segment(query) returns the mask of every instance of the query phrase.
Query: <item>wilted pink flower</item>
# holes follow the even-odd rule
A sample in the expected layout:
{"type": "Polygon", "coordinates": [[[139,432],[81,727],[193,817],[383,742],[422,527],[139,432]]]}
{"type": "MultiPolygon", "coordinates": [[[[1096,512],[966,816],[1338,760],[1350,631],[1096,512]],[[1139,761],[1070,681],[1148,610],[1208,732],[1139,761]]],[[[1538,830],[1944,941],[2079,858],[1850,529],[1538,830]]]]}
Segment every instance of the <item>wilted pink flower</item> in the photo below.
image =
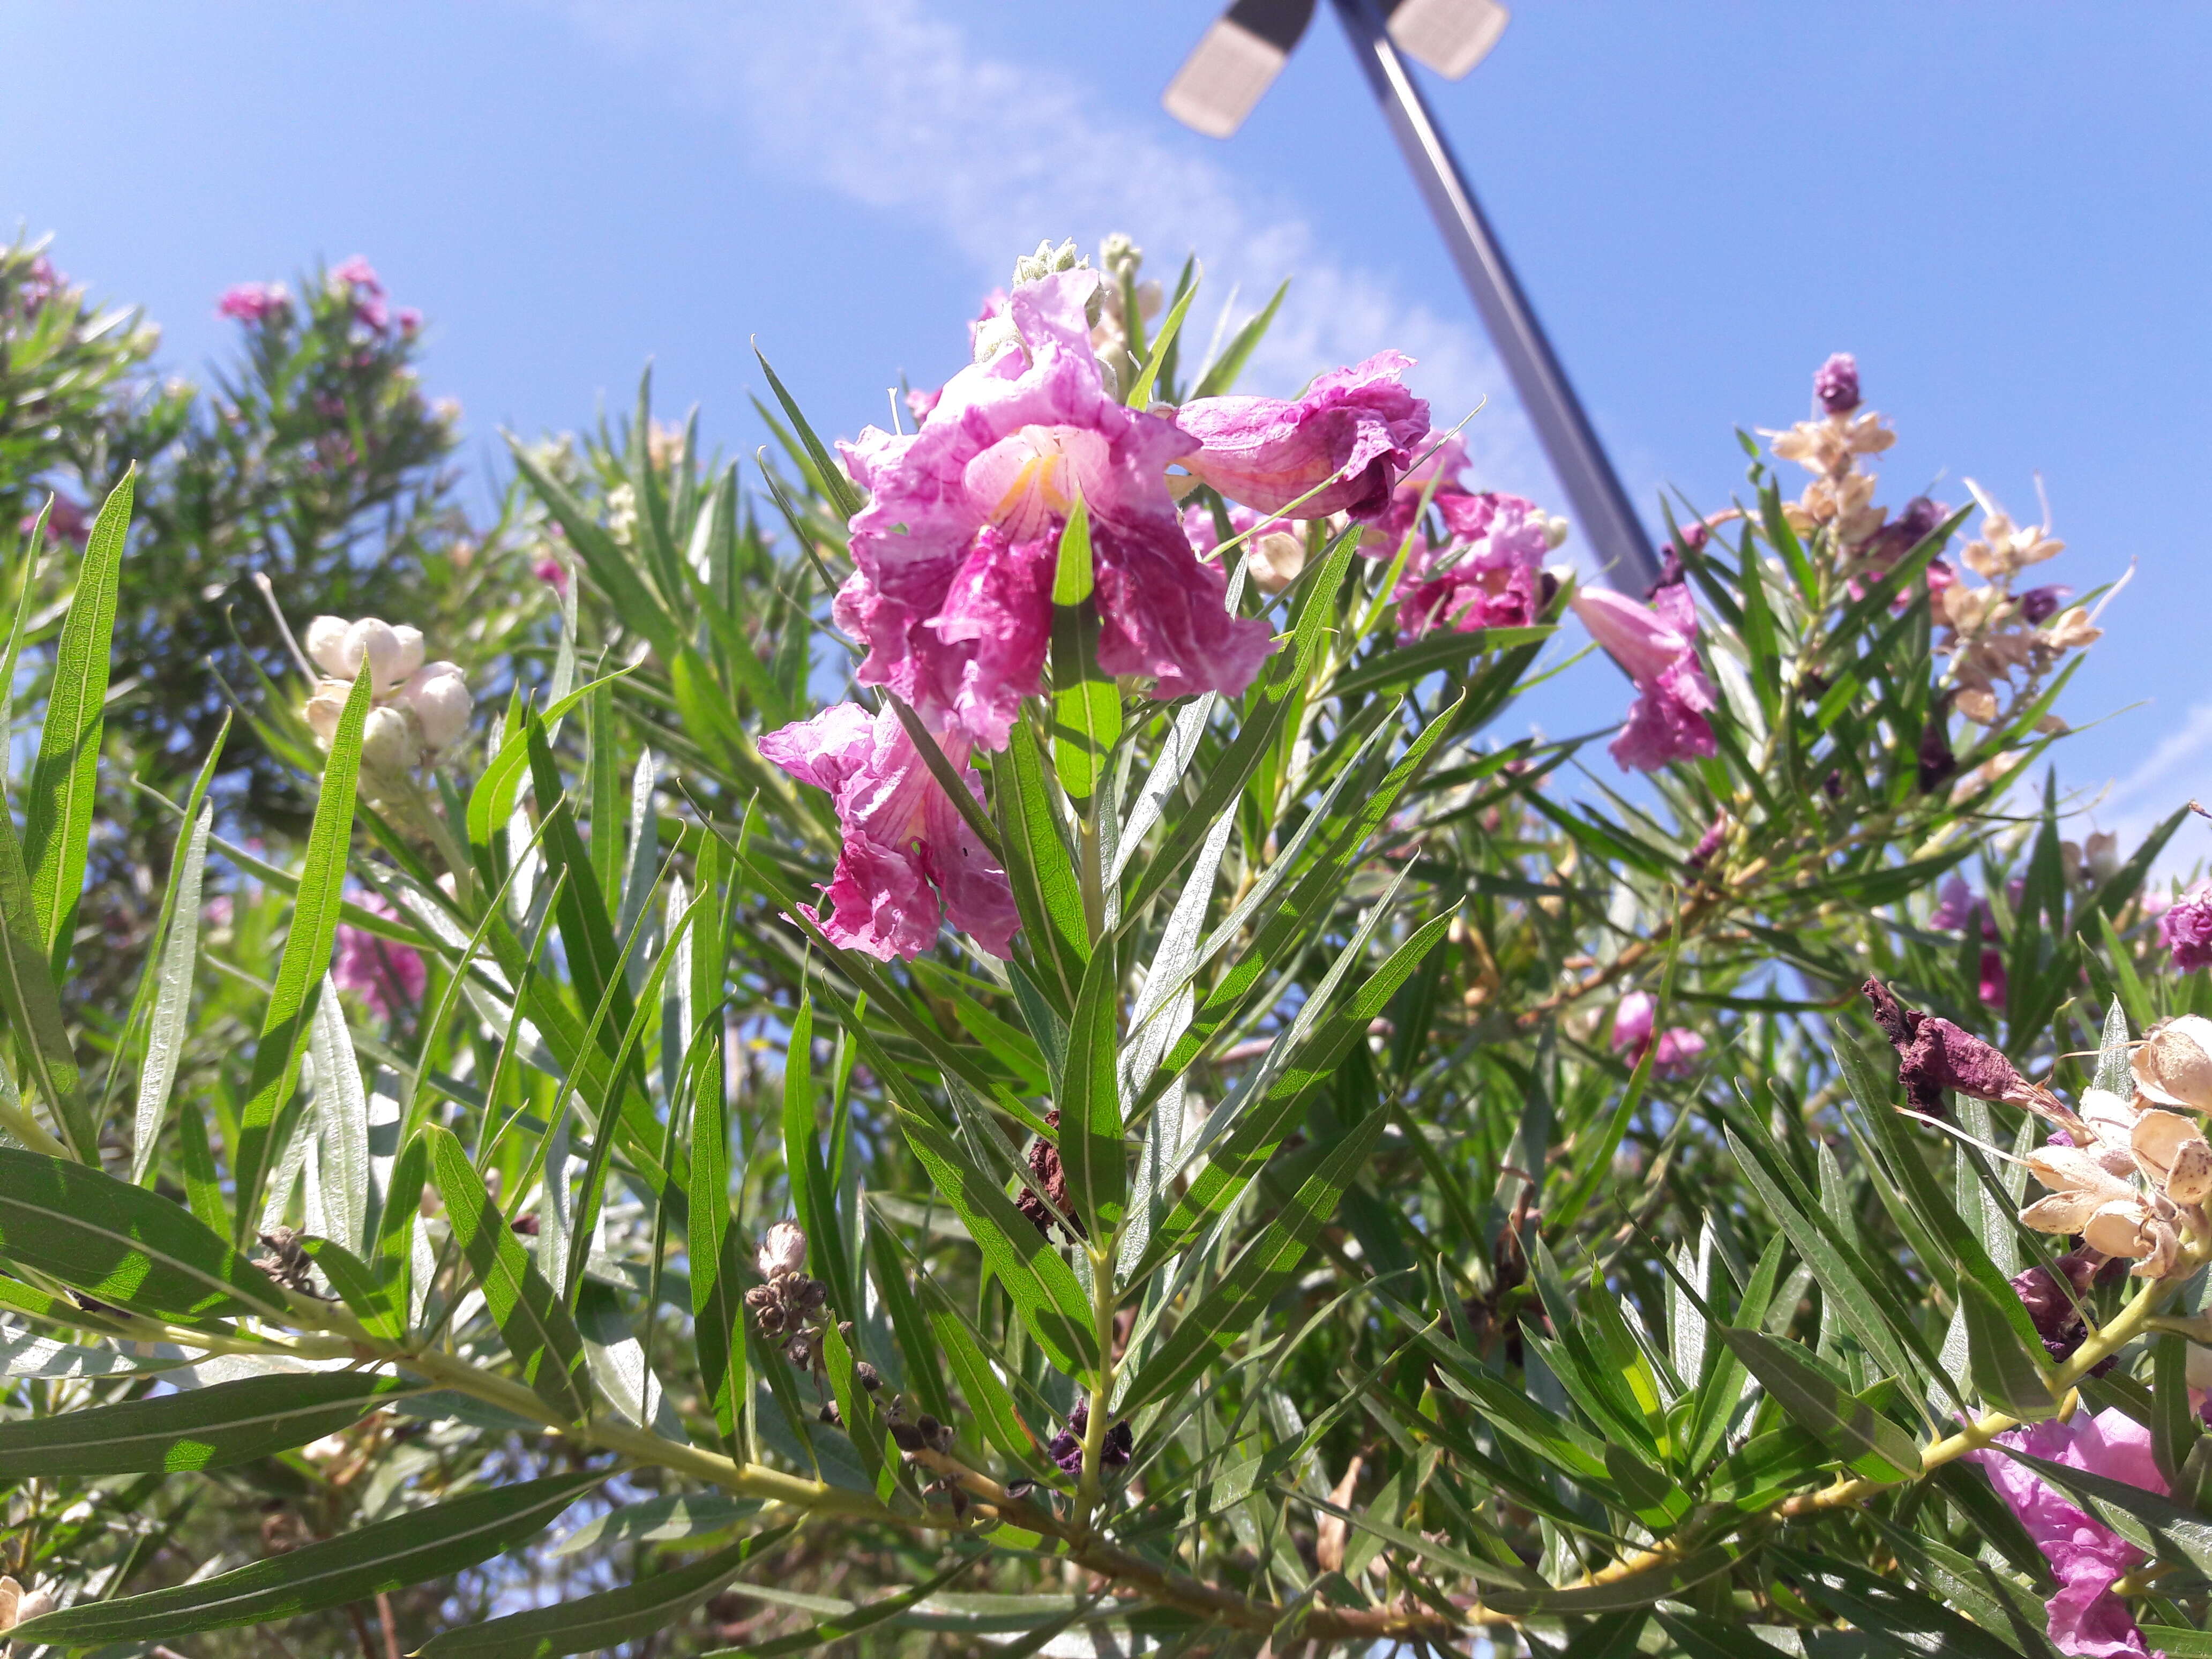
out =
{"type": "Polygon", "coordinates": [[[2158,919],[2160,941],[2169,949],[2173,967],[2185,972],[2212,965],[2212,881],[2197,883],[2158,919]]]}
{"type": "Polygon", "coordinates": [[[2070,1421],[2034,1424],[1999,1435],[1993,1446],[1969,1454],[1984,1467],[2000,1495],[2047,1558],[2060,1589],[2046,1603],[2047,1634],[2061,1652],[2097,1659],[2148,1659],[2149,1651],[2126,1603],[2112,1591],[2113,1584],[2145,1559],[2141,1549],[2076,1506],[2068,1496],[2000,1449],[2006,1448],[2162,1495],[2168,1491],[2155,1466],[2149,1431],[2113,1408],[2093,1415],[2079,1411],[2070,1421]]]}
{"type": "MultiPolygon", "coordinates": [[[[404,1006],[410,1006],[420,1000],[427,981],[427,969],[418,951],[352,925],[340,924],[331,976],[340,989],[356,993],[380,1016],[389,1020],[404,1006]]],[[[361,908],[386,918],[395,914],[380,896],[372,894],[359,899],[361,908]]]]}
{"type": "Polygon", "coordinates": [[[376,295],[381,295],[386,291],[378,274],[363,255],[355,255],[331,269],[329,275],[332,281],[347,284],[376,295]]]}
{"type": "MultiPolygon", "coordinates": [[[[1652,1047],[1656,1000],[1648,993],[1634,992],[1622,997],[1616,1005],[1611,1044],[1632,1066],[1640,1062],[1647,1048],[1652,1047]]],[[[1652,1073],[1667,1080],[1680,1080],[1689,1076],[1707,1047],[1701,1035],[1686,1028],[1675,1027],[1659,1033],[1652,1059],[1652,1073]]]]}
{"type": "Polygon", "coordinates": [[[1197,452],[1180,458],[1186,468],[1227,496],[1263,512],[1311,520],[1341,511],[1365,519],[1382,513],[1428,427],[1429,405],[1402,386],[1401,376],[1413,363],[1401,353],[1387,349],[1357,365],[1321,375],[1293,402],[1241,395],[1204,398],[1183,406],[1174,416],[1180,430],[1200,441],[1197,452]]]}
{"type": "Polygon", "coordinates": [[[2019,596],[2022,617],[2029,624],[2039,626],[2063,608],[2066,600],[2072,597],[2074,589],[2063,585],[2048,585],[2029,590],[2019,596]]]}
{"type": "Polygon", "coordinates": [[[1629,709],[1625,727],[1608,749],[1622,769],[1650,771],[1679,759],[1709,757],[1717,751],[1706,714],[1717,702],[1695,653],[1696,616],[1686,584],[1677,581],[1659,586],[1649,608],[1607,589],[1581,589],[1573,597],[1572,606],[1596,640],[1630,675],[1639,693],[1629,709]]]}
{"type": "Polygon", "coordinates": [[[1166,416],[1125,409],[1103,387],[1084,309],[1097,273],[1079,268],[1019,286],[1008,301],[1008,343],[950,380],[915,435],[868,428],[842,449],[853,476],[872,498],[850,522],[854,571],[835,600],[837,623],[869,648],[856,676],[863,684],[887,685],[932,720],[990,749],[1004,745],[1022,696],[1037,691],[1050,630],[1050,588],[1060,537],[1069,509],[1079,497],[1089,514],[1103,672],[1154,680],[1157,696],[1243,691],[1272,646],[1267,623],[1228,615],[1224,574],[1198,562],[1166,486],[1166,467],[1197,447],[1166,416]]]}
{"type": "MultiPolygon", "coordinates": [[[[873,717],[855,703],[841,703],[761,738],[762,755],[794,777],[830,792],[846,840],[828,893],[832,913],[810,912],[831,941],[886,961],[919,955],[936,944],[941,913],[990,953],[1005,957],[1019,922],[1008,878],[936,781],[894,711],[887,707],[873,717]]],[[[950,731],[938,736],[940,745],[979,801],[981,787],[967,760],[968,740],[950,731]]]]}
{"type": "Polygon", "coordinates": [[[1847,414],[1859,406],[1861,400],[1860,378],[1855,356],[1839,353],[1832,355],[1814,374],[1814,393],[1825,413],[1831,415],[1847,414]]]}
{"type": "Polygon", "coordinates": [[[289,310],[289,295],[283,284],[248,282],[233,285],[223,293],[218,301],[218,314],[256,325],[289,310]]]}

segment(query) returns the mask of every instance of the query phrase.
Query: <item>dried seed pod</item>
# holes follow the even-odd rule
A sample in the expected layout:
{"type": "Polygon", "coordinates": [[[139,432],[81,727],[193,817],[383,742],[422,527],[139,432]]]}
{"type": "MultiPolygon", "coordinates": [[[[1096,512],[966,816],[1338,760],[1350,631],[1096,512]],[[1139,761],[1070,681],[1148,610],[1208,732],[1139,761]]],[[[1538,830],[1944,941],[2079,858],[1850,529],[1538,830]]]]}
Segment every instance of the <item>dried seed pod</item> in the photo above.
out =
{"type": "Polygon", "coordinates": [[[2171,1111],[2154,1110],[2142,1113],[2134,1124],[2130,1144],[2142,1170],[2177,1204],[2194,1204],[2212,1192],[2212,1147],[2195,1121],[2171,1111]]]}
{"type": "Polygon", "coordinates": [[[2154,1104],[2202,1112],[2212,1109],[2212,1019],[2188,1014],[2154,1026],[2131,1060],[2131,1070],[2138,1091],[2154,1104]]]}

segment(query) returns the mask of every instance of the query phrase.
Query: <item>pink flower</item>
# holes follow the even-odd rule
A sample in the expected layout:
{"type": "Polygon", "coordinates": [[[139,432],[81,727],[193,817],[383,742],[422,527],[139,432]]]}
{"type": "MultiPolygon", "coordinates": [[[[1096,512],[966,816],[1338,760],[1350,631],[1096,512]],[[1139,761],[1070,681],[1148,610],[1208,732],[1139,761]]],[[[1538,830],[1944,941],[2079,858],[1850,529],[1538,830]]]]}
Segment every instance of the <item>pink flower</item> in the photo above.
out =
{"type": "Polygon", "coordinates": [[[1630,675],[1639,693],[1629,709],[1626,725],[1608,749],[1622,769],[1650,771],[1680,759],[1707,757],[1716,753],[1716,742],[1705,714],[1717,706],[1717,699],[1694,652],[1697,617],[1685,582],[1661,584],[1649,608],[1607,589],[1578,589],[1571,603],[1594,637],[1630,675]]]}
{"type": "MultiPolygon", "coordinates": [[[[1647,1048],[1651,1047],[1657,1001],[1649,993],[1637,992],[1623,996],[1616,1005],[1611,1042],[1616,1053],[1622,1054],[1632,1066],[1640,1062],[1647,1048]]],[[[1652,1073],[1667,1080],[1680,1080],[1690,1076],[1707,1048],[1704,1037],[1692,1030],[1677,1027],[1659,1033],[1652,1059],[1652,1073]]]]}
{"type": "Polygon", "coordinates": [[[912,417],[919,423],[927,421],[942,395],[942,387],[927,390],[909,389],[904,396],[904,402],[912,417]]]}
{"type": "Polygon", "coordinates": [[[1440,628],[1465,633],[1491,627],[1525,626],[1537,621],[1546,599],[1541,560],[1551,547],[1548,516],[1525,498],[1498,493],[1473,494],[1438,489],[1433,501],[1449,538],[1440,549],[1418,542],[1410,554],[1398,598],[1401,639],[1413,639],[1440,628]]]}
{"type": "Polygon", "coordinates": [[[2169,949],[2173,967],[2185,972],[2212,965],[2212,882],[2200,882],[2166,909],[2159,920],[2159,939],[2169,949]]]}
{"type": "Polygon", "coordinates": [[[566,594],[570,579],[567,568],[557,559],[549,556],[537,562],[533,568],[533,574],[540,580],[553,587],[558,593],[566,594]]]}
{"type": "MultiPolygon", "coordinates": [[[[762,738],[761,754],[795,778],[830,793],[846,842],[828,892],[832,914],[809,911],[831,942],[886,960],[915,957],[935,945],[941,913],[992,954],[1005,957],[1019,922],[1008,878],[936,781],[895,713],[888,707],[873,717],[855,703],[842,703],[762,738]]],[[[949,731],[938,741],[980,802],[981,787],[967,760],[969,743],[949,731]]]]}
{"type": "Polygon", "coordinates": [[[1364,519],[1383,513],[1428,427],[1429,405],[1402,386],[1401,377],[1413,362],[1397,351],[1384,350],[1358,365],[1322,374],[1294,402],[1237,395],[1204,398],[1183,406],[1174,416],[1180,430],[1199,441],[1198,450],[1181,458],[1187,469],[1232,499],[1264,512],[1311,520],[1342,511],[1364,519]]]}
{"type": "Polygon", "coordinates": [[[397,322],[401,333],[411,336],[420,331],[423,320],[422,314],[419,309],[412,307],[403,307],[397,313],[397,322]]]}
{"type": "Polygon", "coordinates": [[[1272,647],[1267,623],[1228,614],[1224,574],[1198,562],[1166,486],[1166,467],[1197,447],[1164,416],[1125,409],[1103,387],[1084,309],[1097,273],[1075,269],[1018,287],[1006,304],[1011,335],[988,359],[953,376],[915,435],[867,429],[842,449],[852,475],[872,498],[850,521],[854,571],[835,600],[837,624],[868,647],[857,678],[890,688],[932,721],[988,748],[1003,747],[1023,696],[1036,692],[1050,633],[1052,571],[1068,509],[1079,496],[1089,513],[1100,629],[1099,665],[1109,676],[1152,678],[1163,699],[1207,690],[1241,693],[1272,647]]]}
{"type": "Polygon", "coordinates": [[[223,293],[218,301],[217,313],[251,325],[258,325],[289,311],[290,301],[289,293],[283,284],[248,282],[233,285],[223,293]]]}
{"type": "Polygon", "coordinates": [[[355,255],[331,269],[329,274],[331,280],[362,289],[373,295],[382,295],[385,289],[377,272],[363,255],[355,255]]]}
{"type": "Polygon", "coordinates": [[[2061,1588],[2046,1603],[2047,1634],[2062,1652],[2098,1659],[2148,1659],[2148,1650],[2124,1601],[2112,1593],[2112,1585],[2144,1559],[2141,1550],[2077,1507],[2066,1495],[1997,1448],[2003,1447],[2163,1495],[2168,1489],[2155,1468],[2149,1431],[2112,1408],[2094,1415],[2078,1412],[2071,1421],[2036,1424],[1999,1435],[1994,1447],[1969,1454],[1984,1468],[1997,1492],[2046,1556],[2061,1588]]]}
{"type": "MultiPolygon", "coordinates": [[[[82,549],[88,542],[91,520],[82,505],[56,492],[47,514],[47,534],[50,538],[70,541],[82,549]]],[[[38,514],[34,512],[24,515],[20,523],[20,532],[27,535],[36,526],[38,514]]]]}
{"type": "MultiPolygon", "coordinates": [[[[1931,928],[1962,933],[1977,929],[1986,947],[1980,954],[1978,994],[1984,1005],[2002,1008],[2008,999],[2008,980],[2001,951],[1993,947],[2000,938],[1993,915],[1986,902],[1972,893],[1962,878],[1954,873],[1939,890],[1939,902],[1929,917],[1931,928]]],[[[2008,890],[2016,904],[2025,884],[2016,881],[2008,890]]]]}
{"type": "Polygon", "coordinates": [[[375,332],[382,332],[388,325],[389,314],[386,301],[379,294],[372,293],[355,303],[354,318],[364,326],[375,332]]]}
{"type": "MultiPolygon", "coordinates": [[[[420,1000],[427,981],[427,969],[418,951],[360,927],[342,923],[337,930],[336,952],[331,975],[340,989],[356,993],[373,1011],[386,1019],[420,1000]]],[[[372,894],[359,900],[362,908],[379,915],[392,917],[393,911],[380,897],[372,894]]]]}

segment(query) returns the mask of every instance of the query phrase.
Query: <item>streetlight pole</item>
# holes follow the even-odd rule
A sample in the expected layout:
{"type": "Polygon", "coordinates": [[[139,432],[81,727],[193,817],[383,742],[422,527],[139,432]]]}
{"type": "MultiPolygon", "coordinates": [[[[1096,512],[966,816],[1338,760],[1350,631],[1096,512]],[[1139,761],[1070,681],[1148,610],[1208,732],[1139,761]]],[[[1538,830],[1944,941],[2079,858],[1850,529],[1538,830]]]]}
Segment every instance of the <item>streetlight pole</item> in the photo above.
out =
{"type": "Polygon", "coordinates": [[[1331,0],[1352,46],[1566,494],[1572,511],[1610,586],[1638,593],[1658,582],[1660,566],[1629,499],[1442,133],[1394,45],[1376,0],[1331,0]]]}

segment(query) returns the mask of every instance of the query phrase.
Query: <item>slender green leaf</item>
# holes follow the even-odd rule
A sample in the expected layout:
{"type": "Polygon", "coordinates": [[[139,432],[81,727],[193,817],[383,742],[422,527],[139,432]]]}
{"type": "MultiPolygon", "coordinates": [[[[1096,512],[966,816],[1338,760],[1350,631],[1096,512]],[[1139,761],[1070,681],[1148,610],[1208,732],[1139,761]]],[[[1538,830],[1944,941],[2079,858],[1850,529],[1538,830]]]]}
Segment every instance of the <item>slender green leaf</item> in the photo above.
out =
{"type": "Polygon", "coordinates": [[[58,641],[38,751],[26,794],[23,844],[37,925],[56,980],[64,978],[88,854],[111,661],[112,633],[125,542],[131,520],[137,476],[134,464],[109,493],[89,533],[75,593],[58,641]]]}
{"type": "Polygon", "coordinates": [[[273,1127],[292,1094],[307,1040],[313,995],[331,967],[350,843],[363,728],[371,700],[372,676],[364,669],[350,690],[331,744],[288,930],[253,1058],[233,1170],[239,1238],[258,1214],[273,1127]]]}
{"type": "Polygon", "coordinates": [[[425,1127],[432,1175],[442,1195],[454,1233],[525,1380],[562,1422],[581,1421],[590,1412],[591,1395],[582,1340],[570,1316],[507,1224],[457,1137],[441,1125],[425,1127]]]}
{"type": "Polygon", "coordinates": [[[1915,1440],[1864,1400],[1855,1398],[1832,1382],[1795,1346],[1754,1330],[1719,1328],[1717,1333],[1793,1420],[1816,1436],[1854,1471],[1875,1481],[1894,1482],[1919,1474],[1923,1461],[1915,1440]]]}
{"type": "Polygon", "coordinates": [[[169,1200],[66,1159],[0,1146],[0,1257],[59,1280],[106,1304],[153,1313],[189,1317],[285,1310],[285,1302],[268,1278],[215,1233],[169,1200]]]}
{"type": "Polygon", "coordinates": [[[112,1642],[168,1640],[193,1632],[274,1622],[443,1577],[518,1547],[539,1533],[579,1498],[606,1478],[605,1472],[585,1472],[494,1488],[387,1520],[203,1580],[133,1596],[87,1602],[40,1617],[9,1632],[17,1642],[89,1648],[112,1642]]]}
{"type": "Polygon", "coordinates": [[[740,1649],[715,1650],[704,1659],[775,1659],[783,1655],[822,1652],[838,1642],[888,1621],[924,1601],[970,1567],[981,1557],[970,1557],[920,1584],[824,1619],[810,1629],[740,1649]]]}
{"type": "Polygon", "coordinates": [[[199,806],[177,861],[170,917],[159,957],[158,985],[136,1100],[131,1179],[143,1185],[153,1167],[163,1120],[183,1048],[197,957],[205,855],[213,816],[212,802],[199,806]]]}
{"type": "Polygon", "coordinates": [[[355,1371],[254,1376],[167,1395],[0,1425],[0,1478],[76,1477],[147,1472],[179,1473],[225,1468],[301,1445],[350,1425],[392,1396],[414,1391],[419,1386],[387,1376],[355,1371]]]}
{"type": "Polygon", "coordinates": [[[673,1626],[720,1590],[751,1560],[782,1542],[795,1528],[787,1526],[747,1537],[700,1560],[677,1569],[656,1571],[623,1588],[542,1607],[470,1627],[442,1632],[415,1651],[425,1659],[443,1659],[443,1656],[468,1656],[470,1659],[556,1659],[560,1656],[601,1652],[673,1626]]]}
{"type": "Polygon", "coordinates": [[[1127,1201],[1127,1161],[1123,1142],[1121,1099],[1116,1074],[1120,980],[1114,951],[1109,944],[1096,949],[1085,971],[1072,1022],[1060,1089],[1059,1149],[1075,1212],[1094,1237],[1107,1237],[1120,1224],[1127,1201]]]}

